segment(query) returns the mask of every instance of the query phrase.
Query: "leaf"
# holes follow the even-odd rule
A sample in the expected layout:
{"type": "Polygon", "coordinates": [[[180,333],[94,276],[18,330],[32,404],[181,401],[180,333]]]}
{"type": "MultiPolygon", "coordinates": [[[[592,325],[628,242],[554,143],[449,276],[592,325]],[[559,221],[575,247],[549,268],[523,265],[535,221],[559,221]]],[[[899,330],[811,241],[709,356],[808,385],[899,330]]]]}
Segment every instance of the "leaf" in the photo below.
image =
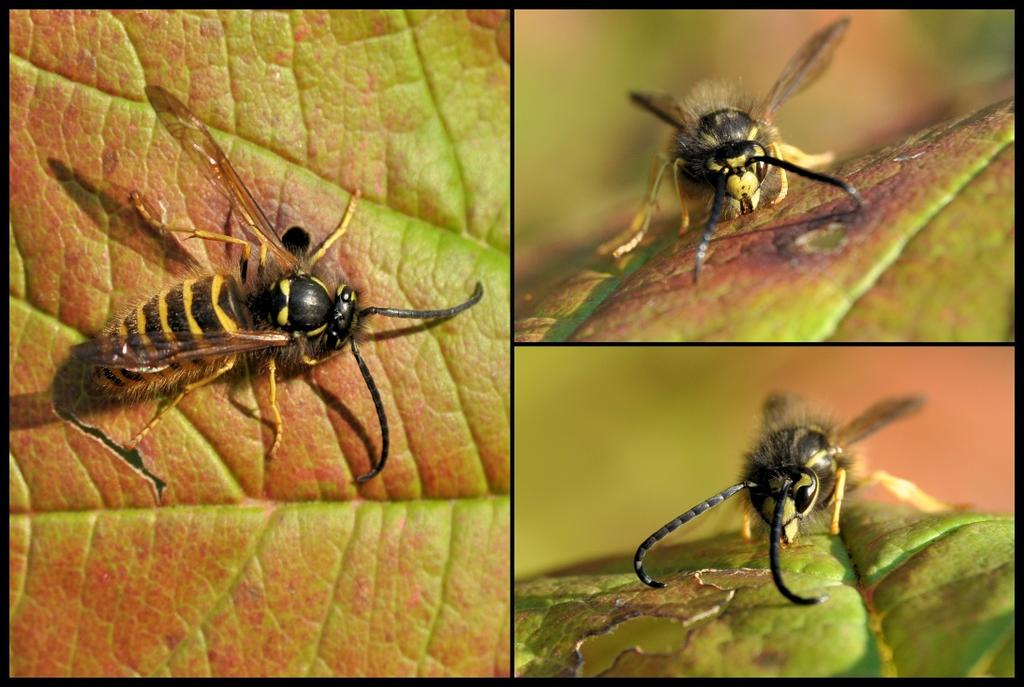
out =
{"type": "Polygon", "coordinates": [[[643,586],[632,571],[632,554],[576,567],[570,572],[516,584],[516,673],[521,676],[576,675],[748,676],[925,675],[1012,675],[1014,626],[1014,535],[1012,518],[958,512],[930,515],[907,507],[860,501],[845,509],[841,535],[811,534],[781,552],[784,581],[798,594],[828,593],[829,600],[814,606],[797,606],[785,600],[774,587],[767,565],[767,543],[747,543],[735,534],[657,550],[645,561],[647,569],[668,585],[661,590],[643,586]]]}
{"type": "Polygon", "coordinates": [[[786,200],[719,226],[698,285],[693,284],[694,253],[699,231],[692,228],[683,239],[677,237],[678,216],[651,231],[658,237],[616,264],[608,258],[590,262],[543,296],[533,295],[533,308],[515,324],[517,341],[803,341],[846,340],[902,341],[1013,340],[1013,274],[1014,102],[1008,100],[959,120],[932,127],[902,142],[841,165],[833,173],[857,186],[868,205],[852,216],[846,214],[852,203],[833,187],[794,177],[786,200]]]}
{"type": "Polygon", "coordinates": [[[507,12],[274,12],[13,12],[10,17],[11,311],[11,675],[301,675],[506,674],[509,559],[509,78],[507,12]],[[358,290],[363,304],[426,308],[464,301],[478,279],[486,290],[481,304],[450,320],[432,324],[377,318],[361,348],[381,392],[391,427],[391,456],[383,473],[360,488],[354,481],[380,454],[380,432],[372,401],[350,353],[280,381],[276,390],[284,424],[282,447],[268,462],[274,423],[265,376],[252,370],[193,392],[155,427],[138,448],[146,468],[168,484],[162,504],[118,448],[148,422],[158,402],[104,404],[85,398],[82,372],[66,363],[70,346],[98,334],[107,318],[199,269],[235,270],[238,256],[219,243],[170,239],[144,225],[105,188],[138,189],[172,224],[224,232],[228,206],[161,125],[142,91],[156,83],[180,97],[206,124],[278,230],[301,224],[317,242],[336,228],[352,190],[363,190],[352,224],[323,262],[358,290]]]}

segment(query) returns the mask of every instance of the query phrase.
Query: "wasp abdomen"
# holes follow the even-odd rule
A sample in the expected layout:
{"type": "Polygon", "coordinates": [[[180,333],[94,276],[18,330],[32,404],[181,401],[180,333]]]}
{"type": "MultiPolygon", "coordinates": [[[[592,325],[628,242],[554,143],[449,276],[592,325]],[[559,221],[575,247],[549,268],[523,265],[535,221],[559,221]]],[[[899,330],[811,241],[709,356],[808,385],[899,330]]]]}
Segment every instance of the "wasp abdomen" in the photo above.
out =
{"type": "Polygon", "coordinates": [[[95,379],[103,388],[121,395],[147,394],[174,388],[203,377],[226,362],[227,356],[208,356],[181,362],[167,363],[161,361],[185,340],[192,342],[205,336],[251,328],[252,322],[238,283],[233,276],[217,274],[188,280],[169,288],[138,304],[122,318],[109,326],[101,346],[108,349],[110,357],[121,357],[135,362],[129,367],[97,367],[95,379]]]}

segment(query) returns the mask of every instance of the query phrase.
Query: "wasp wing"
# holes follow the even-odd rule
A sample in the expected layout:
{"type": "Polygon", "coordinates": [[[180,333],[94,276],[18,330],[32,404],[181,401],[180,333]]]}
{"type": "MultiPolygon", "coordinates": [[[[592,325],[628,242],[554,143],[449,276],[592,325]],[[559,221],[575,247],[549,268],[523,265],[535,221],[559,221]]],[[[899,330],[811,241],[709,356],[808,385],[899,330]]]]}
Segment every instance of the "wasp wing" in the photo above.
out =
{"type": "Polygon", "coordinates": [[[283,245],[269,221],[257,204],[225,154],[212,137],[205,125],[179,100],[169,92],[157,86],[146,86],[145,92],[160,121],[202,170],[207,178],[224,194],[230,199],[233,207],[239,214],[244,225],[266,245],[270,248],[279,264],[286,270],[293,270],[298,260],[283,245]]]}
{"type": "Polygon", "coordinates": [[[780,392],[775,392],[768,396],[764,402],[762,409],[763,427],[772,428],[800,417],[804,414],[806,402],[799,394],[780,392]]]}
{"type": "Polygon", "coordinates": [[[629,93],[632,102],[642,107],[669,125],[679,128],[683,128],[687,119],[685,110],[677,98],[671,94],[660,92],[642,92],[634,91],[629,93]]]}
{"type": "Polygon", "coordinates": [[[134,333],[125,338],[118,336],[102,336],[73,347],[72,353],[78,360],[91,365],[119,368],[142,373],[159,371],[171,365],[204,358],[233,355],[289,345],[291,338],[287,332],[278,331],[240,330],[233,332],[219,332],[211,334],[195,335],[190,332],[159,332],[148,334],[134,333]]]}
{"type": "Polygon", "coordinates": [[[913,397],[902,397],[886,399],[876,403],[839,430],[838,435],[838,444],[843,445],[852,444],[877,431],[886,425],[906,415],[916,411],[923,405],[924,398],[920,396],[913,397]]]}
{"type": "Polygon", "coordinates": [[[770,92],[754,113],[758,120],[770,122],[773,115],[791,96],[811,85],[827,68],[836,49],[849,24],[850,18],[844,17],[816,33],[803,45],[786,66],[770,92]]]}

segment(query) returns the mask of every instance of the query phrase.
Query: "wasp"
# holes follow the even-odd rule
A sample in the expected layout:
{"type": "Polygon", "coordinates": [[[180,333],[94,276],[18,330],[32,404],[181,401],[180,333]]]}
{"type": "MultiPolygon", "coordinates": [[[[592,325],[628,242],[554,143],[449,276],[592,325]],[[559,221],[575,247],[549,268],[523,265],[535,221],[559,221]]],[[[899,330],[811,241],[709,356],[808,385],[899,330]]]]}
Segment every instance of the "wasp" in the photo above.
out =
{"type": "Polygon", "coordinates": [[[101,335],[72,349],[74,357],[95,367],[93,379],[102,391],[125,400],[177,392],[131,440],[126,448],[134,448],[168,410],[176,406],[187,394],[225,375],[242,361],[266,369],[274,421],[274,440],[268,455],[273,455],[282,440],[283,424],[276,400],[277,367],[292,369],[316,365],[348,347],[355,359],[375,407],[381,431],[380,457],[368,472],[355,478],[361,484],[379,474],[385,466],[389,449],[388,421],[378,388],[358,346],[359,333],[369,317],[436,319],[453,317],[480,302],[484,292],[479,281],[469,299],[443,309],[417,310],[361,305],[355,288],[343,283],[331,285],[319,262],[348,228],[360,197],[358,189],[351,197],[339,226],[313,251],[306,231],[294,226],[280,237],[204,124],[170,92],[151,85],[144,90],[160,121],[218,191],[231,200],[231,215],[258,243],[258,260],[255,275],[248,270],[253,246],[249,241],[221,233],[165,226],[139,192],[128,193],[130,203],[144,220],[160,230],[188,233],[188,237],[240,245],[242,250],[239,272],[197,275],[142,300],[106,325],[101,335]]]}
{"type": "Polygon", "coordinates": [[[601,246],[599,252],[621,257],[638,246],[649,226],[664,173],[670,168],[682,211],[680,235],[690,227],[686,196],[711,201],[710,212],[696,251],[694,277],[696,284],[711,239],[719,220],[754,212],[764,197],[772,196],[771,205],[779,204],[788,194],[787,172],[838,187],[851,196],[859,209],[863,202],[857,190],[846,181],[806,169],[826,165],[833,160],[832,154],[809,155],[781,141],[779,131],[772,123],[775,113],[792,95],[813,83],[824,71],[849,24],[849,18],[843,18],[813,35],[792,58],[767,96],[758,103],[744,96],[734,87],[716,80],[699,83],[687,98],[680,100],[668,94],[655,92],[630,92],[631,100],[675,129],[667,150],[656,157],[651,170],[645,202],[624,235],[601,246]],[[769,176],[770,167],[778,174],[769,176]]]}
{"type": "Polygon", "coordinates": [[[855,464],[855,456],[848,451],[850,446],[887,425],[920,409],[924,399],[916,396],[890,398],[876,403],[847,424],[840,427],[808,410],[802,398],[796,395],[775,393],[764,402],[761,433],[752,450],[747,453],[741,481],[705,500],[666,524],[640,544],[634,557],[634,568],[640,580],[649,586],[660,589],[664,584],[651,578],[644,569],[643,560],[648,550],[671,532],[743,490],[750,496],[741,533],[749,542],[751,513],[758,515],[769,528],[769,563],[775,586],[786,599],[796,604],[815,604],[827,600],[828,596],[801,597],[789,590],[783,581],[779,563],[779,548],[796,540],[803,522],[817,514],[831,512],[829,534],[839,535],[841,508],[845,495],[856,488],[876,484],[927,512],[947,511],[950,506],[928,495],[913,483],[880,470],[861,480],[851,479],[850,473],[855,464]]]}

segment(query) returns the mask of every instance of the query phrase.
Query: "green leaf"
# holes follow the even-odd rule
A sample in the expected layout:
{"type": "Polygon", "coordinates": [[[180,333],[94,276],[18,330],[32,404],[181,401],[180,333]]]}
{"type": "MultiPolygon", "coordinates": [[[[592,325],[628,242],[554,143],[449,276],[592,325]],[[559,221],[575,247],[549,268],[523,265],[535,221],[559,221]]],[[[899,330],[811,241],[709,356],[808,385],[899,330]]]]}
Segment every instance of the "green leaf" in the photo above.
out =
{"type": "MultiPolygon", "coordinates": [[[[683,239],[677,236],[678,214],[651,229],[656,238],[619,261],[593,258],[541,297],[535,294],[529,312],[515,323],[518,341],[818,341],[829,340],[922,341],[1013,340],[1013,276],[1014,102],[1007,101],[914,135],[900,143],[847,162],[830,172],[855,184],[868,204],[853,216],[842,215],[852,208],[851,201],[835,188],[790,175],[790,191],[784,202],[719,225],[698,285],[693,284],[694,253],[701,223],[697,220],[683,239]]],[[[611,227],[608,239],[624,227],[611,227]]]]}
{"type": "Polygon", "coordinates": [[[766,541],[745,542],[736,534],[654,550],[645,562],[648,570],[668,586],[655,590],[640,584],[632,570],[632,554],[576,567],[570,572],[517,583],[516,590],[516,675],[808,676],[919,675],[1012,675],[1014,671],[1014,531],[1012,518],[957,512],[929,515],[908,507],[863,502],[850,505],[845,511],[840,537],[812,533],[782,551],[783,580],[798,595],[827,593],[830,599],[815,606],[797,606],[785,600],[775,588],[768,567],[766,541]]]}
{"type": "Polygon", "coordinates": [[[11,675],[507,675],[509,532],[509,81],[507,12],[238,12],[13,12],[10,17],[10,233],[11,675]],[[266,376],[250,370],[196,391],[165,416],[138,448],[146,468],[168,484],[159,508],[149,483],[117,449],[152,418],[157,401],[105,404],[85,397],[82,371],[67,363],[69,347],[94,336],[124,309],[199,270],[235,271],[238,255],[221,243],[175,240],[145,226],[104,189],[137,190],[174,225],[223,232],[229,205],[159,123],[142,90],[150,83],[174,93],[206,124],[275,228],[303,225],[317,242],[336,228],[353,190],[363,191],[352,223],[322,263],[372,305],[434,309],[463,301],[481,281],[484,300],[458,317],[429,325],[377,317],[360,348],[381,392],[391,427],[391,455],[383,474],[360,487],[352,479],[377,460],[382,442],[373,403],[351,354],[339,355],[306,374],[285,374],[276,391],[284,425],[281,449],[267,461],[274,428],[266,376]]]}

